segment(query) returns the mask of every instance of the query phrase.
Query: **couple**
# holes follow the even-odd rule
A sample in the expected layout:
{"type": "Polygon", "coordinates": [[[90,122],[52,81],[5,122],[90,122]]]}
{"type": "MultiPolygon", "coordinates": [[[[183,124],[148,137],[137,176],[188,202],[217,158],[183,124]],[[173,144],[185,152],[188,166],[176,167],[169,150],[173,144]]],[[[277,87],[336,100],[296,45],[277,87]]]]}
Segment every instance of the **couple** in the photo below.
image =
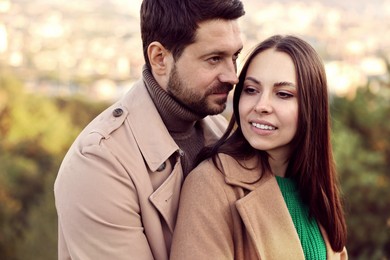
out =
{"type": "Polygon", "coordinates": [[[135,84],[125,97],[103,112],[85,128],[69,150],[60,168],[55,184],[55,194],[59,226],[59,259],[319,259],[346,259],[346,228],[338,190],[331,148],[326,80],[323,64],[313,49],[305,42],[293,36],[273,36],[259,44],[248,57],[237,79],[236,60],[242,48],[238,19],[245,13],[240,0],[144,0],[141,7],[141,29],[145,62],[141,81],[135,84]],[[234,86],[233,113],[229,125],[220,114],[225,108],[228,93],[234,86]]]}

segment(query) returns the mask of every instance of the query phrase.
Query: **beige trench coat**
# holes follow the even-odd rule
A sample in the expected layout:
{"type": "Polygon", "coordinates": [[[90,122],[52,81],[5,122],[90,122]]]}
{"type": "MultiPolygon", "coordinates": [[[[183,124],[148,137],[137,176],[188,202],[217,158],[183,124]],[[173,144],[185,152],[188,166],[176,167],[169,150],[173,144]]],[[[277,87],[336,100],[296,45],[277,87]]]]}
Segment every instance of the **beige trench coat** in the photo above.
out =
{"type": "MultiPolygon", "coordinates": [[[[106,110],[86,127],[69,150],[61,165],[54,187],[59,226],[59,259],[77,259],[88,260],[109,259],[164,260],[168,259],[173,229],[175,225],[179,195],[183,178],[179,148],[169,134],[158,113],[142,80],[135,84],[125,97],[106,110]]],[[[228,122],[221,116],[207,117],[199,122],[203,128],[206,143],[215,142],[222,134],[228,122]]]]}
{"type": "MultiPolygon", "coordinates": [[[[210,161],[206,161],[192,171],[185,180],[180,201],[178,217],[172,243],[171,260],[234,260],[270,259],[279,260],[304,260],[304,255],[299,238],[275,177],[271,176],[265,176],[258,182],[260,170],[256,168],[252,170],[246,170],[237,163],[233,158],[226,155],[220,155],[221,163],[224,170],[224,174],[218,171],[210,161]]],[[[321,229],[327,248],[327,259],[347,259],[346,249],[341,253],[335,253],[331,248],[325,232],[321,229]]],[[[245,162],[247,166],[254,166],[254,160],[245,162]]]]}

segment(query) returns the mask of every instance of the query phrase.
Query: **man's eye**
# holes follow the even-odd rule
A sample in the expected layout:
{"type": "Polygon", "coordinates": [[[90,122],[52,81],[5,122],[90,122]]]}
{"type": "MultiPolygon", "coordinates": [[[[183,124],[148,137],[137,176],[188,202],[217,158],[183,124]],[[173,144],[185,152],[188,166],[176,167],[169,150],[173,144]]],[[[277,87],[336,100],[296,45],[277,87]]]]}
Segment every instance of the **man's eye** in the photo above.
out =
{"type": "Polygon", "coordinates": [[[220,57],[216,56],[214,57],[212,57],[208,59],[210,63],[214,64],[218,63],[221,59],[220,57]]]}
{"type": "Polygon", "coordinates": [[[240,54],[240,52],[237,52],[237,53],[233,55],[233,59],[235,62],[238,58],[240,54]]]}

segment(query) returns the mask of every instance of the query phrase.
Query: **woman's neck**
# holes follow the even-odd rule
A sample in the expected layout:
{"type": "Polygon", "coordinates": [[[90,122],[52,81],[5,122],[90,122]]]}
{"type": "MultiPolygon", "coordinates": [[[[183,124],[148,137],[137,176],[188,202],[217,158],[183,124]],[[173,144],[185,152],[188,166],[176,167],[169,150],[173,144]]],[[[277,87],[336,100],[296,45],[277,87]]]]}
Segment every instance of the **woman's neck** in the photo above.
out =
{"type": "Polygon", "coordinates": [[[273,174],[277,176],[284,177],[285,177],[288,164],[288,160],[281,159],[277,159],[270,157],[269,158],[269,163],[273,174]]]}

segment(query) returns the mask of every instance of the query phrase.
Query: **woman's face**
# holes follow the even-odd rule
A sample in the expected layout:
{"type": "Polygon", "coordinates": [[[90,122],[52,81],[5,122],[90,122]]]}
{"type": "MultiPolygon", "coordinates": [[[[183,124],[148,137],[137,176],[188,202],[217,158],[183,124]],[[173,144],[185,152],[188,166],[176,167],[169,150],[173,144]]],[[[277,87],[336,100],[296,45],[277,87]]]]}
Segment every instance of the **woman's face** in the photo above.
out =
{"type": "Polygon", "coordinates": [[[239,102],[239,110],[240,122],[243,134],[253,148],[265,151],[273,158],[277,160],[288,160],[290,153],[290,144],[297,130],[298,113],[297,84],[295,68],[292,59],[286,54],[282,52],[278,52],[273,49],[269,49],[260,53],[253,59],[248,68],[239,102]]]}

